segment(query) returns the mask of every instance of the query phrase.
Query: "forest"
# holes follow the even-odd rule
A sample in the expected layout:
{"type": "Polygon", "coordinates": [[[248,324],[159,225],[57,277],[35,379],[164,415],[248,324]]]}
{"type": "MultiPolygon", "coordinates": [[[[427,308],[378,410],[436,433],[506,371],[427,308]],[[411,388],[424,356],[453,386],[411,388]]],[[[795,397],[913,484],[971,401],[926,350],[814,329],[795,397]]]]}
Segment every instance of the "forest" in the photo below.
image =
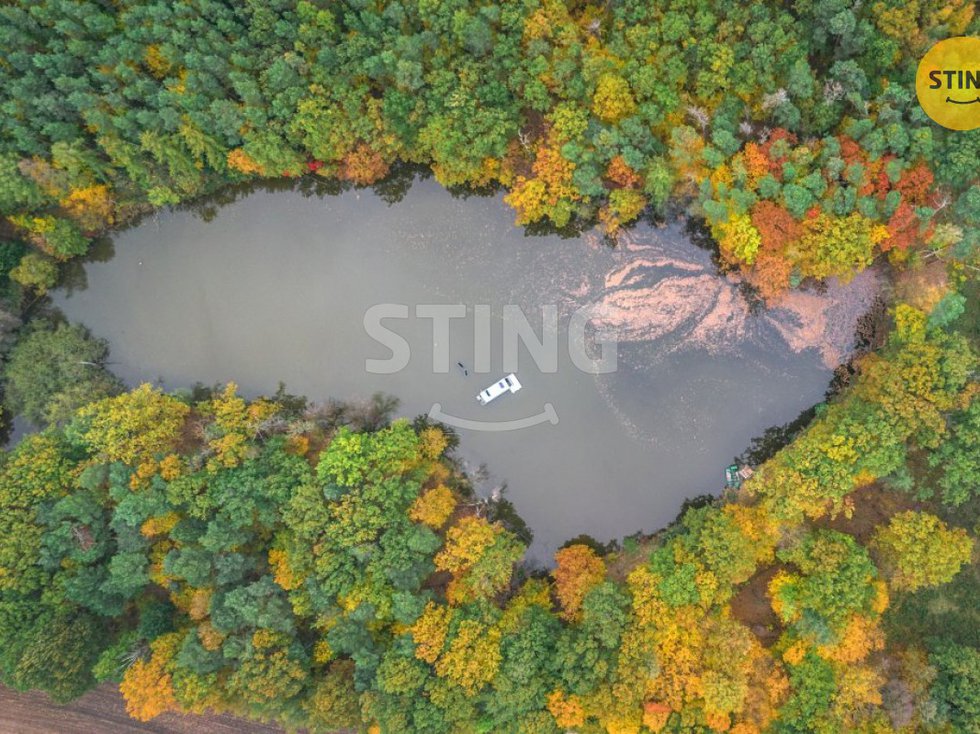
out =
{"type": "Polygon", "coordinates": [[[145,722],[165,712],[219,710],[316,732],[695,733],[980,732],[980,549],[980,401],[979,397],[980,129],[959,133],[937,126],[917,105],[913,83],[918,59],[940,38],[980,34],[980,21],[970,0],[765,0],[580,1],[382,0],[7,0],[0,10],[0,343],[4,422],[18,416],[37,428],[0,454],[0,683],[68,702],[99,683],[117,683],[132,717],[145,722]],[[583,537],[565,543],[548,569],[524,561],[529,532],[508,502],[481,499],[459,464],[455,432],[425,419],[393,420],[394,402],[315,404],[284,392],[246,400],[233,384],[168,392],[148,384],[129,389],[109,370],[107,345],[48,308],[45,297],[103,235],[162,208],[185,206],[253,182],[294,179],[299,186],[370,187],[389,198],[424,174],[459,194],[501,192],[526,231],[571,233],[596,225],[610,236],[633,222],[683,214],[706,224],[723,267],[759,302],[873,266],[888,275],[886,334],[843,369],[838,389],[764,458],[740,490],[689,504],[669,528],[604,545],[583,537]]]}

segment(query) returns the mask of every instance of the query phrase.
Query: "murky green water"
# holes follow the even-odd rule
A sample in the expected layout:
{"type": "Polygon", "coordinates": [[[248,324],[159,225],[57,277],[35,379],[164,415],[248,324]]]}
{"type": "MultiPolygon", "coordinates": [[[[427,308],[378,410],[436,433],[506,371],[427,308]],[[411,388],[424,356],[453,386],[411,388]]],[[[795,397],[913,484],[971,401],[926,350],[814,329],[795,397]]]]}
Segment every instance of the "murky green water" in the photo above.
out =
{"type": "Polygon", "coordinates": [[[511,431],[460,430],[463,455],[473,468],[485,462],[493,475],[481,486],[485,493],[506,482],[510,499],[535,532],[534,553],[545,557],[567,538],[586,532],[602,540],[660,527],[675,516],[684,498],[721,489],[724,466],[767,426],[785,422],[822,397],[831,373],[815,348],[793,352],[782,334],[799,326],[792,313],[748,313],[734,285],[714,272],[707,253],[688,242],[679,224],[662,229],[639,227],[614,252],[594,238],[526,237],[499,198],[455,199],[431,182],[419,182],[399,204],[389,205],[367,191],[309,199],[297,192],[258,192],[222,208],[210,222],[187,212],[162,214],[114,237],[114,258],[85,266],[86,285],[56,293],[54,299],[66,314],[111,341],[113,368],[129,383],[161,380],[166,387],[234,380],[249,394],[274,392],[278,381],[316,401],[389,392],[401,398],[400,415],[415,416],[439,404],[444,414],[489,423],[538,416],[550,402],[559,421],[511,431]],[[502,307],[520,305],[535,324],[544,303],[558,306],[560,333],[557,373],[545,375],[522,350],[517,373],[524,389],[480,407],[475,393],[501,375],[502,307]],[[368,374],[364,360],[390,354],[364,331],[364,311],[376,304],[465,304],[468,317],[453,320],[448,347],[453,370],[434,373],[432,321],[418,318],[383,322],[412,345],[412,359],[404,370],[391,375],[368,374]],[[566,347],[567,315],[582,306],[620,338],[617,372],[597,377],[574,368],[566,347]],[[491,306],[492,365],[488,374],[474,374],[474,305],[491,306]]]}

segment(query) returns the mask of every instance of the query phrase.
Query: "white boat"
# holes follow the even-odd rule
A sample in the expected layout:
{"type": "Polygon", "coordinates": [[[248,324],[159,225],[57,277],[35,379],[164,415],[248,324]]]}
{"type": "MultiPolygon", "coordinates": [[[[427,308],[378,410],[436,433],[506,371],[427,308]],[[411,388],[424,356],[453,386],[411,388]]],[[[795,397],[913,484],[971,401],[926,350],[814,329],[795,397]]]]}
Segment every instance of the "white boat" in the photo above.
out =
{"type": "Polygon", "coordinates": [[[477,395],[477,399],[481,404],[485,405],[506,392],[516,393],[522,387],[515,374],[511,373],[482,391],[477,395]]]}

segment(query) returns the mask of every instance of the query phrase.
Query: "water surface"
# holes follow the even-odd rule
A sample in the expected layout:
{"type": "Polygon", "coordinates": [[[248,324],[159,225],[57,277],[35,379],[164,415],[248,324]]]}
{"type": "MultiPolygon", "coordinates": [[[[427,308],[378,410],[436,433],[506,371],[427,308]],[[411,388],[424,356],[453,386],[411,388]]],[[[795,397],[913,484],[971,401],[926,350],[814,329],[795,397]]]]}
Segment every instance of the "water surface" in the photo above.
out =
{"type": "Polygon", "coordinates": [[[85,266],[87,285],[57,292],[53,298],[70,319],[82,322],[111,343],[113,369],[130,384],[158,380],[168,388],[233,380],[248,394],[271,394],[279,381],[314,400],[360,398],[382,390],[401,398],[400,414],[412,417],[439,403],[445,413],[474,420],[503,421],[538,415],[549,402],[560,420],[510,432],[461,431],[462,454],[472,468],[485,463],[493,475],[481,486],[485,493],[506,482],[509,497],[535,533],[534,554],[544,559],[565,539],[586,532],[602,541],[661,526],[674,518],[684,498],[721,490],[724,466],[766,427],[790,420],[822,397],[830,375],[825,350],[801,348],[798,337],[814,326],[793,310],[749,312],[735,285],[715,272],[708,253],[691,244],[678,223],[664,228],[638,227],[613,250],[596,238],[526,237],[499,197],[455,199],[432,182],[418,182],[398,204],[389,205],[370,192],[350,192],[322,199],[295,192],[258,192],[222,208],[210,222],[185,211],[162,214],[114,237],[114,258],[85,266]],[[377,303],[420,304],[490,304],[493,363],[489,374],[473,374],[473,318],[453,320],[448,351],[471,371],[433,372],[432,321],[414,318],[385,324],[410,342],[413,357],[406,369],[391,375],[368,374],[364,360],[390,354],[364,332],[364,311],[377,303]],[[473,396],[501,374],[501,309],[508,304],[521,306],[535,320],[541,304],[555,304],[560,311],[559,369],[544,375],[523,351],[517,373],[525,389],[482,408],[473,396]],[[574,368],[565,347],[567,314],[585,306],[597,323],[621,337],[617,372],[599,377],[574,368]]]}

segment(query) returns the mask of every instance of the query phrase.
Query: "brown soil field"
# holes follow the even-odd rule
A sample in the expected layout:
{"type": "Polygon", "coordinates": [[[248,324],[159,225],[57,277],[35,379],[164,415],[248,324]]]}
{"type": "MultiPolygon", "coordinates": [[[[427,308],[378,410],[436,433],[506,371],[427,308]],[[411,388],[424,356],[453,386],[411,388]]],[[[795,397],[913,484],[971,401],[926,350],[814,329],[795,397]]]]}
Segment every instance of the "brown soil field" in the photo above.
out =
{"type": "Polygon", "coordinates": [[[114,685],[104,685],[86,694],[70,704],[60,705],[53,703],[45,694],[37,692],[22,693],[0,686],[0,734],[273,734],[282,734],[283,728],[253,722],[226,715],[191,715],[165,714],[147,723],[138,722],[127,716],[123,699],[114,685]]]}

